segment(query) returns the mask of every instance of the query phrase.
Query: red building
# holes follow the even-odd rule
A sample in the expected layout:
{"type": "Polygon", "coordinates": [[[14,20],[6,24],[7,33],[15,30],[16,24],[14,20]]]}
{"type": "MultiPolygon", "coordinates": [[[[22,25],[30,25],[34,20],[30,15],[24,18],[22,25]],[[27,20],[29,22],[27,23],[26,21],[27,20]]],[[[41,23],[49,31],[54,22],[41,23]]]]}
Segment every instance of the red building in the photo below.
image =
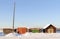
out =
{"type": "Polygon", "coordinates": [[[27,32],[27,28],[25,27],[18,27],[17,30],[18,33],[21,34],[25,34],[27,32]]]}

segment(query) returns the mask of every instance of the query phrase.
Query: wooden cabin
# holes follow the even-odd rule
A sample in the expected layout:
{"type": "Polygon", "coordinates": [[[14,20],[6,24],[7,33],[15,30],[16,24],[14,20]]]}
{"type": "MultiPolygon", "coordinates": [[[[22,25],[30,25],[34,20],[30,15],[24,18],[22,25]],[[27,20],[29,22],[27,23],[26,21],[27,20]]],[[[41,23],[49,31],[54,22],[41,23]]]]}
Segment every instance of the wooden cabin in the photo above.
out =
{"type": "Polygon", "coordinates": [[[8,34],[13,32],[14,30],[10,28],[4,28],[3,31],[4,34],[8,34]]]}
{"type": "Polygon", "coordinates": [[[35,33],[39,33],[41,29],[39,28],[31,28],[30,27],[29,32],[35,33]]]}
{"type": "Polygon", "coordinates": [[[27,28],[25,27],[18,27],[16,31],[17,31],[17,33],[21,34],[25,34],[27,32],[27,28]]]}
{"type": "Polygon", "coordinates": [[[46,33],[56,33],[56,27],[51,24],[47,25],[47,26],[43,28],[43,32],[46,33]]]}

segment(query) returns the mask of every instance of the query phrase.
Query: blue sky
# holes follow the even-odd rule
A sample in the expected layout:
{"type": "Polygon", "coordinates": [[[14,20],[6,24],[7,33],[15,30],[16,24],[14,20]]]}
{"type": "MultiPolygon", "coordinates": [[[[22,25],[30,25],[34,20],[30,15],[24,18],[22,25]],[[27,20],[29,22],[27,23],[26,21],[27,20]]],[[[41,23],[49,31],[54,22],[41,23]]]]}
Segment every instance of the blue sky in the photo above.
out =
{"type": "MultiPolygon", "coordinates": [[[[56,26],[56,27],[60,27],[60,0],[16,0],[16,8],[15,21],[15,27],[23,26],[30,27],[43,27],[48,24],[52,24],[56,26]]],[[[14,4],[13,0],[0,0],[0,27],[12,27],[12,21],[13,7],[13,2],[14,4]]]]}

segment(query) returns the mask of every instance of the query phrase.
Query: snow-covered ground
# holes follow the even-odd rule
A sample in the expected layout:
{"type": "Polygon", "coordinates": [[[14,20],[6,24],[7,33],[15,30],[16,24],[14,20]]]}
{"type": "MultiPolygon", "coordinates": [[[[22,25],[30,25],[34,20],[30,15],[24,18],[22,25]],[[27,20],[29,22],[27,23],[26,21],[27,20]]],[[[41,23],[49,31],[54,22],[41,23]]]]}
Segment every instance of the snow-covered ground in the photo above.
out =
{"type": "Polygon", "coordinates": [[[51,34],[45,33],[27,33],[22,35],[14,36],[15,34],[12,36],[12,34],[10,32],[11,35],[7,36],[9,35],[5,36],[0,36],[0,39],[60,39],[60,33],[49,33],[51,34]]]}

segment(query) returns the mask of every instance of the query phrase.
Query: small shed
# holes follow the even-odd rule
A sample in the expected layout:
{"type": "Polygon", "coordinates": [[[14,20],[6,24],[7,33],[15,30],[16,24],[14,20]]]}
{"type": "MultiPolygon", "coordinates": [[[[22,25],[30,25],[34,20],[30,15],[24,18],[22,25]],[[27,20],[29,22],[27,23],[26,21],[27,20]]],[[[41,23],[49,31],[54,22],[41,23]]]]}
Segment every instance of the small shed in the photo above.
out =
{"type": "Polygon", "coordinates": [[[20,34],[25,34],[27,32],[27,28],[25,27],[18,27],[16,31],[20,34]]]}
{"type": "Polygon", "coordinates": [[[10,28],[4,28],[3,31],[4,34],[8,34],[13,32],[14,30],[10,28]]]}
{"type": "Polygon", "coordinates": [[[39,33],[41,29],[39,28],[31,28],[30,27],[29,32],[35,33],[39,33]]]}
{"type": "Polygon", "coordinates": [[[51,24],[48,25],[43,28],[43,32],[46,33],[56,33],[56,27],[51,24]]]}

